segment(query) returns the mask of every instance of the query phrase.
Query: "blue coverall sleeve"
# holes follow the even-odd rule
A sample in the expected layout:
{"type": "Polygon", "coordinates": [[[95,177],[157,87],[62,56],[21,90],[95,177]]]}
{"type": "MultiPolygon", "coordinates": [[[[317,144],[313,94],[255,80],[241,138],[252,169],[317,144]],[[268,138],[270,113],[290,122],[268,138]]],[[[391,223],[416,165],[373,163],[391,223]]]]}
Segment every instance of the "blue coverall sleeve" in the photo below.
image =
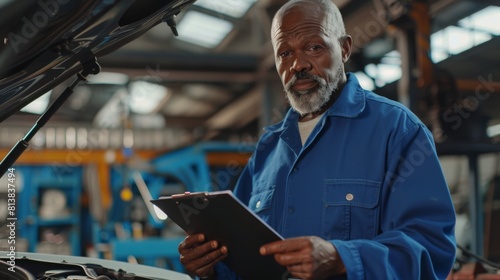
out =
{"type": "Polygon", "coordinates": [[[392,144],[387,159],[387,173],[385,177],[381,199],[381,206],[379,235],[370,240],[359,239],[346,241],[336,240],[330,240],[336,248],[344,263],[348,274],[347,279],[445,279],[450,272],[455,256],[456,247],[454,237],[455,213],[447,185],[443,175],[430,132],[418,124],[392,144]]]}

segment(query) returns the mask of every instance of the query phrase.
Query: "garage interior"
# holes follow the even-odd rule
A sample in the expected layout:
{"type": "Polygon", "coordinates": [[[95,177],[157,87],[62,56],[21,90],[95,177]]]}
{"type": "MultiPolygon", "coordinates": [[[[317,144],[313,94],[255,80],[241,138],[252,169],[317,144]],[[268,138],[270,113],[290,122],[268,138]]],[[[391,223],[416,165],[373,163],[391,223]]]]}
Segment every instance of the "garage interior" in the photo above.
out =
{"type": "MultiPolygon", "coordinates": [[[[176,15],[174,28],[165,22],[155,26],[136,39],[97,59],[102,71],[76,86],[73,93],[46,124],[31,139],[30,146],[13,165],[17,187],[17,251],[24,252],[79,256],[139,263],[186,273],[178,260],[177,245],[185,234],[169,220],[160,220],[148,204],[151,198],[183,192],[232,189],[264,127],[280,121],[289,108],[275,66],[269,31],[272,17],[285,0],[197,0],[176,15]],[[229,164],[235,165],[234,172],[227,172],[229,164]]],[[[498,271],[490,263],[500,265],[500,113],[500,55],[500,2],[492,0],[370,0],[333,0],[342,11],[347,31],[354,39],[354,51],[345,69],[355,74],[365,88],[402,103],[416,113],[433,132],[438,152],[457,212],[457,259],[475,263],[485,270],[474,270],[474,276],[498,271]]],[[[12,147],[29,132],[40,116],[71,84],[73,78],[64,80],[46,93],[31,98],[34,102],[2,118],[0,125],[0,155],[3,159],[12,147]]],[[[123,24],[139,21],[149,14],[159,0],[149,0],[133,6],[121,19],[123,24]]],[[[8,251],[7,207],[0,208],[0,251],[8,251]]],[[[8,175],[0,179],[0,199],[7,205],[8,175]]],[[[0,1],[0,14],[15,6],[14,1],[0,1]]]]}

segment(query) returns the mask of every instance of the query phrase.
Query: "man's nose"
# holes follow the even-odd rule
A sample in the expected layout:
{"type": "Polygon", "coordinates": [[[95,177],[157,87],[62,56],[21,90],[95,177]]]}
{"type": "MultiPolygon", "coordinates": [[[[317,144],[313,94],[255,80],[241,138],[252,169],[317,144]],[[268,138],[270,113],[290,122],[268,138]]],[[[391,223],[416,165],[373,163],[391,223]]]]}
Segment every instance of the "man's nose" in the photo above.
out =
{"type": "Polygon", "coordinates": [[[311,70],[312,65],[311,64],[304,56],[305,55],[297,54],[293,62],[290,70],[292,71],[290,72],[298,73],[311,70]]]}

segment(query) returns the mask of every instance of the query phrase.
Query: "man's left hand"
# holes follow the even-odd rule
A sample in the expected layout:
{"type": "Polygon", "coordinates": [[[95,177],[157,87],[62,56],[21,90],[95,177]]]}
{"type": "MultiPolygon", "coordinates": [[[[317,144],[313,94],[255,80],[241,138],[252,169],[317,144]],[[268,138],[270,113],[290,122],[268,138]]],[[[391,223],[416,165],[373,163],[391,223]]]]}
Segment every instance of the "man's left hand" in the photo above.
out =
{"type": "Polygon", "coordinates": [[[345,268],[339,255],[332,243],[315,236],[298,237],[275,242],[264,245],[260,248],[261,255],[274,255],[275,260],[282,266],[286,266],[288,271],[295,277],[302,279],[325,279],[332,276],[345,273],[345,268]]]}

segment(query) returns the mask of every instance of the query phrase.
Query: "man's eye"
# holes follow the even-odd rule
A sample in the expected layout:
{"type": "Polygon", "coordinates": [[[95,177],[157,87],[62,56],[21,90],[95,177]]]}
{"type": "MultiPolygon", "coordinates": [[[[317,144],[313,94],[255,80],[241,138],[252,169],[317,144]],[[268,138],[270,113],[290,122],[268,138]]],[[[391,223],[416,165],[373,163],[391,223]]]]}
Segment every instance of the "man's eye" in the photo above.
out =
{"type": "Polygon", "coordinates": [[[309,47],[309,50],[312,51],[317,51],[322,49],[323,48],[319,45],[313,45],[309,47]]]}
{"type": "Polygon", "coordinates": [[[284,51],[280,53],[279,52],[279,57],[283,57],[281,58],[287,57],[291,54],[290,53],[289,51],[284,51]]]}

